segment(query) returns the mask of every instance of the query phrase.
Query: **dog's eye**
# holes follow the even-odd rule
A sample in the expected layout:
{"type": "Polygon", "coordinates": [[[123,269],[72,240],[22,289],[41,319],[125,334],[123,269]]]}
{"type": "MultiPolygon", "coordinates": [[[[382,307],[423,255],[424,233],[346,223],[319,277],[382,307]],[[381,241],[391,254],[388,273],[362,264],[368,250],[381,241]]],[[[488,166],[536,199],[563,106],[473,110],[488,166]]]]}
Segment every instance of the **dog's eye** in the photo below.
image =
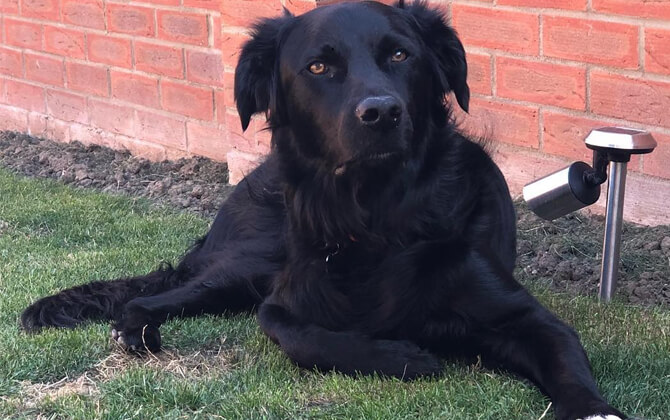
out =
{"type": "Polygon", "coordinates": [[[324,63],[319,61],[315,61],[309,65],[308,69],[311,73],[316,75],[320,75],[324,74],[328,72],[328,68],[324,63]]]}
{"type": "Polygon", "coordinates": [[[396,62],[401,62],[406,60],[408,56],[407,52],[404,50],[399,48],[394,51],[391,57],[391,61],[396,62]]]}

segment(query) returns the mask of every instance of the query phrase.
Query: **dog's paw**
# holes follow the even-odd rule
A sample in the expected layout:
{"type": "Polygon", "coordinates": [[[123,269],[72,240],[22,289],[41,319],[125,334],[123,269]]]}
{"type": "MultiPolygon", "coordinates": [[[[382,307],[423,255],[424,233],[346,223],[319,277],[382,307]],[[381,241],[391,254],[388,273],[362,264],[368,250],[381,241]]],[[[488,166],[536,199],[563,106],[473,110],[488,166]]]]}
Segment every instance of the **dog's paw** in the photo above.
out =
{"type": "Polygon", "coordinates": [[[576,420],[623,420],[625,419],[616,415],[608,414],[610,415],[603,415],[597,414],[599,415],[595,415],[578,419],[576,420]]]}
{"type": "Polygon", "coordinates": [[[386,366],[384,371],[391,376],[397,377],[404,380],[409,380],[424,376],[432,376],[441,373],[443,369],[443,365],[439,358],[427,351],[422,349],[414,343],[407,341],[381,340],[377,342],[377,348],[386,355],[380,356],[379,360],[389,359],[384,362],[386,366]]]}
{"type": "Polygon", "coordinates": [[[159,352],[161,348],[161,336],[158,328],[150,325],[146,325],[138,329],[125,330],[113,328],[111,332],[112,339],[122,348],[126,351],[134,353],[143,353],[147,352],[154,353],[159,352]]]}

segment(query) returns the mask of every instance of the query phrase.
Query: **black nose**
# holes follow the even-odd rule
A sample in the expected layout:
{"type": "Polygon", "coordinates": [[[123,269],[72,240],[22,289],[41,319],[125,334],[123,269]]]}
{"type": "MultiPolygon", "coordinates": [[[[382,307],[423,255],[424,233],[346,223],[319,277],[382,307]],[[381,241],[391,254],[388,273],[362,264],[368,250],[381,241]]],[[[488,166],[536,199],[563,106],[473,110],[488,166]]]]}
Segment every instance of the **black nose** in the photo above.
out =
{"type": "Polygon", "coordinates": [[[395,98],[391,96],[375,96],[363,99],[356,107],[355,111],[356,115],[363,124],[371,128],[378,129],[389,129],[397,127],[400,122],[402,114],[402,109],[399,101],[395,98]]]}

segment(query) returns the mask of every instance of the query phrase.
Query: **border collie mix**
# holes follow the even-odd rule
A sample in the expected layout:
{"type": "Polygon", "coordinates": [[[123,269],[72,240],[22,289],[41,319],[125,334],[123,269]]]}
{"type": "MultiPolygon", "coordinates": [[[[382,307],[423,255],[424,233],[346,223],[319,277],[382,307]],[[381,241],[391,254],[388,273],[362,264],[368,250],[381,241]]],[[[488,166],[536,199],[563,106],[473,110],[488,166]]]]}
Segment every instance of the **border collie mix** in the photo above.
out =
{"type": "Polygon", "coordinates": [[[177,267],[164,266],[145,276],[85,284],[39,300],[25,310],[21,319],[24,330],[35,332],[44,327],[73,327],[88,320],[113,319],[113,338],[131,352],[160,350],[159,326],[169,318],[256,310],[261,329],[299,366],[353,374],[379,374],[407,379],[440,373],[443,366],[439,358],[480,356],[486,365],[502,367],[528,378],[552,399],[557,419],[617,419],[626,417],[603,400],[591,373],[589,362],[576,333],[537,302],[512,276],[516,256],[515,213],[504,178],[482,147],[457,131],[444,96],[452,92],[460,108],[468,110],[467,70],[463,46],[439,12],[418,1],[409,6],[401,2],[394,7],[374,2],[344,3],[315,9],[303,15],[264,19],[255,25],[251,39],[243,46],[235,77],[235,99],[244,130],[253,114],[266,113],[272,136],[272,151],[265,162],[242,181],[221,208],[209,232],[188,252],[177,267]]]}

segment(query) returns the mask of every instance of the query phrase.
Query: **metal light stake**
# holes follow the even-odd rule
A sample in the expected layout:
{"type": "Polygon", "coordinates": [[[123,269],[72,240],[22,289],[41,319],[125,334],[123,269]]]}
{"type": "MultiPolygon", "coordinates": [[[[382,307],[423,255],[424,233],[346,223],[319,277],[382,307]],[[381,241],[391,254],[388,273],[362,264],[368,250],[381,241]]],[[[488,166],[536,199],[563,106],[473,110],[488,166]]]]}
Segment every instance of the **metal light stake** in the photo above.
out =
{"type": "Polygon", "coordinates": [[[544,219],[551,220],[592,204],[598,200],[600,193],[600,185],[607,180],[607,167],[610,166],[606,212],[606,217],[599,299],[604,302],[609,302],[616,287],[620,257],[620,249],[625,187],[628,163],[632,154],[643,154],[652,152],[657,144],[649,132],[625,128],[613,127],[606,127],[591,131],[585,140],[586,146],[593,150],[593,167],[583,162],[575,162],[568,167],[546,176],[525,186],[523,192],[524,198],[533,212],[544,219]]]}

